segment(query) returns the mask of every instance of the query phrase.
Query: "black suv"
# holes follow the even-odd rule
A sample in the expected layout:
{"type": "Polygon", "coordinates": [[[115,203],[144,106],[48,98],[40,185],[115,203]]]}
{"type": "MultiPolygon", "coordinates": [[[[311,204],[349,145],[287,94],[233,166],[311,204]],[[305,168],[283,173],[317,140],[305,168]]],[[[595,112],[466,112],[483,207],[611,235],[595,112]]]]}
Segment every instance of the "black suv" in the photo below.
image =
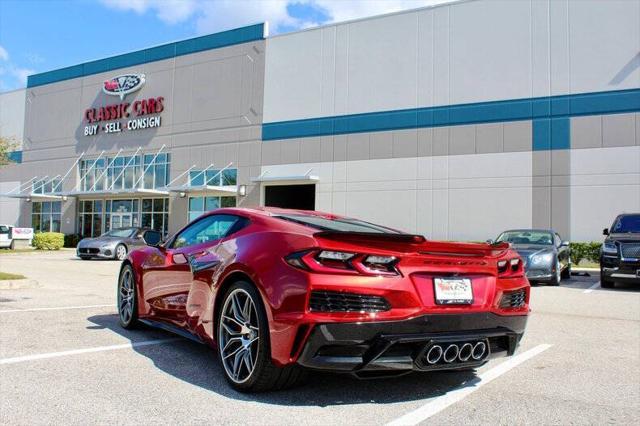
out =
{"type": "Polygon", "coordinates": [[[603,234],[607,236],[602,246],[600,256],[601,278],[601,288],[612,288],[615,282],[629,282],[640,284],[640,213],[637,214],[623,214],[618,216],[610,229],[604,229],[603,234]]]}

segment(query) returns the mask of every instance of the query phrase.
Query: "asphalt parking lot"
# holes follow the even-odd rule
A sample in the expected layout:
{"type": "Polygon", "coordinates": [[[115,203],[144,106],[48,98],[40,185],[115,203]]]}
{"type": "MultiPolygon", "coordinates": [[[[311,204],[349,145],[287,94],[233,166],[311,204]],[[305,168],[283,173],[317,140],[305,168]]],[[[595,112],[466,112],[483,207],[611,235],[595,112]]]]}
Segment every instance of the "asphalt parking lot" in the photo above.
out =
{"type": "Polygon", "coordinates": [[[556,287],[533,287],[532,312],[525,337],[515,358],[494,360],[476,372],[416,374],[394,379],[361,381],[340,375],[312,374],[305,385],[291,390],[267,394],[243,395],[228,388],[212,349],[155,329],[126,331],[118,327],[115,306],[115,285],[119,261],[77,261],[70,250],[56,253],[0,255],[0,270],[27,275],[24,288],[0,289],[0,424],[204,424],[366,424],[636,424],[640,418],[640,287],[620,286],[610,291],[599,288],[597,277],[575,276],[556,287]]]}

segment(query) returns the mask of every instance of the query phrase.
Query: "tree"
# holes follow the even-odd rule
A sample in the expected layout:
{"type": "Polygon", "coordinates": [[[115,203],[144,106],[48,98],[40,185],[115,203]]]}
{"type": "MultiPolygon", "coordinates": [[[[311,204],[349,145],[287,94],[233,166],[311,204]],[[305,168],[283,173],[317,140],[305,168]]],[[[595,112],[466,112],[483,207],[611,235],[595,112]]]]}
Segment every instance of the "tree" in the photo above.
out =
{"type": "Polygon", "coordinates": [[[14,137],[10,137],[0,136],[0,167],[8,164],[12,164],[14,162],[10,157],[10,153],[16,149],[18,145],[17,141],[14,137]]]}

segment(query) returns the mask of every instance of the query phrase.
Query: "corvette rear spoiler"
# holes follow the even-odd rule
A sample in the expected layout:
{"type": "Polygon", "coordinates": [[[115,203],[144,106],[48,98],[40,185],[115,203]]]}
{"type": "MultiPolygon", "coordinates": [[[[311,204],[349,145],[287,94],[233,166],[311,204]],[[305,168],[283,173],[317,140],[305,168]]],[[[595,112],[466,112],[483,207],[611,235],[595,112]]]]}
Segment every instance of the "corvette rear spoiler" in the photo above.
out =
{"type": "Polygon", "coordinates": [[[506,243],[496,243],[492,244],[480,243],[469,243],[438,241],[428,241],[424,236],[411,234],[378,233],[356,232],[326,231],[314,233],[314,237],[327,240],[337,241],[359,245],[370,246],[405,252],[416,252],[423,255],[440,256],[461,256],[478,257],[489,256],[493,257],[501,255],[505,250],[509,249],[510,244],[506,243]]]}

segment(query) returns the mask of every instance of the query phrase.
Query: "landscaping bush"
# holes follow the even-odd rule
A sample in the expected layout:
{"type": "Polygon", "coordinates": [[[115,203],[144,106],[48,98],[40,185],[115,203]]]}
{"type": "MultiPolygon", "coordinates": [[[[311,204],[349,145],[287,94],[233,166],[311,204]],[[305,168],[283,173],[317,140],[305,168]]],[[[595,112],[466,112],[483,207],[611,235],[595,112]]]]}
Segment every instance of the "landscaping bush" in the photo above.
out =
{"type": "Polygon", "coordinates": [[[69,248],[76,248],[78,243],[83,238],[78,234],[65,234],[64,237],[64,247],[69,248]]]}
{"type": "Polygon", "coordinates": [[[48,232],[43,232],[34,234],[32,244],[36,249],[45,250],[57,250],[61,249],[64,245],[64,233],[48,232]]]}
{"type": "Polygon", "coordinates": [[[595,263],[599,263],[600,249],[602,244],[598,242],[570,242],[572,263],[577,266],[582,260],[586,260],[595,263]]]}

